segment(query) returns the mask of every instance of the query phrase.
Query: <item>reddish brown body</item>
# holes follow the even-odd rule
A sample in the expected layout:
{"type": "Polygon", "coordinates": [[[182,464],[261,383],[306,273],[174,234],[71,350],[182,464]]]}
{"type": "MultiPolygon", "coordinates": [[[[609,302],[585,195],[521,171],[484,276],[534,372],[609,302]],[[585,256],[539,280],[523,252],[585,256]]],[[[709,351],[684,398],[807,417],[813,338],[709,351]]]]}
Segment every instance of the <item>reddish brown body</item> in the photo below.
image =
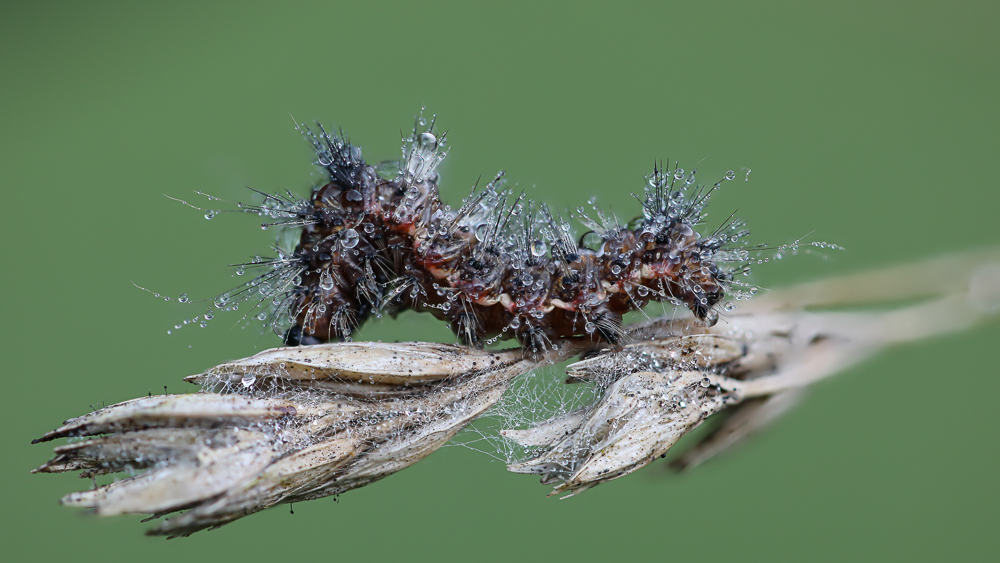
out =
{"type": "Polygon", "coordinates": [[[711,309],[722,297],[725,277],[714,264],[701,258],[706,250],[689,224],[676,220],[652,229],[647,222],[634,229],[623,227],[607,230],[597,248],[553,248],[552,254],[510,257],[511,247],[500,242],[498,231],[480,240],[478,230],[461,225],[462,213],[445,212],[437,195],[436,178],[420,181],[401,175],[392,181],[380,178],[372,167],[359,162],[348,177],[335,178],[311,193],[311,222],[304,227],[295,255],[308,268],[292,291],[295,322],[285,339],[291,344],[321,342],[345,338],[377,308],[393,314],[406,309],[426,311],[448,322],[462,340],[475,345],[494,337],[515,337],[527,345],[535,347],[566,338],[589,338],[616,343],[622,316],[654,300],[669,300],[686,305],[700,318],[710,318],[711,309]]]}

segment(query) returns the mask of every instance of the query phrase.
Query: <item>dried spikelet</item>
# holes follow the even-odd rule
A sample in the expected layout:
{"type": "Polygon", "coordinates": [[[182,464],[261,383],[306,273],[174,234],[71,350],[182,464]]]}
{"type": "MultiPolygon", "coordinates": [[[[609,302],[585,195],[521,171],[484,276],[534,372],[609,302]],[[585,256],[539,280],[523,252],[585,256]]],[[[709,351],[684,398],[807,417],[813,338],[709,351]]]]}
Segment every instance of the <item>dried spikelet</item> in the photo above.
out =
{"type": "MultiPolygon", "coordinates": [[[[731,379],[723,383],[700,371],[681,371],[657,372],[639,371],[618,379],[609,387],[600,401],[591,408],[579,425],[564,437],[547,445],[546,451],[534,459],[508,467],[512,472],[541,474],[543,484],[563,480],[552,493],[570,491],[575,494],[602,482],[623,476],[661,456],[682,436],[709,416],[742,399],[731,379]]],[[[532,436],[528,443],[539,444],[538,436],[532,436]]]]}
{"type": "Polygon", "coordinates": [[[523,446],[542,448],[536,457],[508,466],[512,472],[541,474],[543,483],[558,483],[553,492],[575,494],[600,483],[626,475],[663,456],[684,435],[716,412],[724,419],[716,429],[671,462],[675,468],[689,468],[698,465],[762,427],[794,405],[807,386],[866,359],[892,345],[968,328],[1000,309],[1000,265],[1000,253],[995,251],[941,260],[918,267],[906,267],[808,285],[777,293],[722,324],[708,328],[685,319],[659,319],[632,328],[628,333],[632,344],[568,365],[569,381],[595,381],[604,391],[593,405],[521,430],[505,430],[502,434],[523,446]],[[919,304],[886,311],[862,312],[808,312],[803,308],[818,305],[849,305],[895,298],[927,297],[937,292],[939,297],[919,304]],[[905,274],[933,266],[947,265],[949,275],[929,273],[907,288],[899,285],[905,274]],[[856,295],[844,291],[844,286],[878,288],[875,295],[856,295]],[[883,296],[877,294],[883,281],[895,280],[897,292],[883,296]],[[964,274],[964,283],[955,284],[954,273],[964,274]]]}
{"type": "Polygon", "coordinates": [[[535,451],[532,458],[510,464],[511,471],[538,474],[559,493],[574,494],[629,473],[668,453],[680,438],[709,418],[719,422],[714,430],[671,460],[675,468],[692,468],[733,445],[782,414],[803,396],[808,386],[894,345],[969,327],[1000,311],[1000,249],[799,286],[757,298],[720,324],[709,328],[691,318],[658,319],[628,328],[623,346],[591,350],[580,340],[556,342],[546,356],[527,356],[522,349],[495,351],[429,343],[348,343],[268,350],[250,358],[227,363],[187,379],[203,386],[202,393],[133,399],[69,421],[38,439],[85,438],[56,448],[56,456],[34,472],[80,472],[84,478],[123,471],[131,476],[93,490],[65,496],[63,503],[91,508],[98,514],[144,513],[157,517],[186,510],[163,521],[151,534],[177,536],[224,524],[274,505],[335,495],[372,482],[419,461],[500,400],[511,381],[539,366],[586,351],[585,358],[567,367],[570,382],[592,382],[600,391],[593,403],[525,428],[502,431],[503,436],[535,451]],[[852,306],[916,298],[924,301],[886,310],[842,312],[813,311],[815,307],[852,306]]]}
{"type": "Polygon", "coordinates": [[[328,389],[339,392],[369,396],[375,394],[394,394],[418,392],[427,386],[482,371],[500,369],[522,361],[521,354],[509,351],[499,353],[441,344],[417,342],[413,343],[346,342],[336,344],[278,348],[264,351],[246,359],[220,364],[204,374],[189,376],[186,381],[202,385],[264,389],[275,386],[328,389]]]}
{"type": "Polygon", "coordinates": [[[372,482],[417,462],[449,440],[460,429],[499,400],[509,381],[539,365],[516,350],[491,352],[430,343],[349,343],[267,351],[245,360],[224,364],[192,379],[225,391],[133,399],[67,422],[37,441],[64,437],[105,435],[57,448],[56,457],[35,472],[82,471],[85,476],[121,471],[147,471],[89,491],[69,494],[62,503],[91,508],[98,514],[144,513],[159,516],[186,508],[191,510],[168,519],[149,533],[176,536],[220,525],[274,505],[334,495],[372,482]],[[351,386],[351,395],[331,392],[318,383],[333,382],[351,386]]]}

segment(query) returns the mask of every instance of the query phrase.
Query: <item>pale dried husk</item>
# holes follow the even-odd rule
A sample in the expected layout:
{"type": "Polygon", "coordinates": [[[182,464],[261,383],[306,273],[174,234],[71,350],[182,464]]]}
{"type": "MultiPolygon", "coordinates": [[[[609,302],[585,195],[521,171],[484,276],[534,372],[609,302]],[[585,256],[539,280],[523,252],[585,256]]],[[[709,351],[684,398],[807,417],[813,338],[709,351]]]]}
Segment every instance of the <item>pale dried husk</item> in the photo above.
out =
{"type": "Polygon", "coordinates": [[[594,384],[599,391],[594,403],[522,428],[503,430],[500,435],[534,451],[530,458],[511,463],[509,470],[538,475],[558,493],[573,494],[626,475],[670,453],[673,468],[694,468],[761,429],[799,402],[812,384],[872,356],[888,346],[970,327],[1000,311],[1000,249],[794,287],[760,296],[712,328],[687,317],[653,320],[626,328],[624,346],[594,350],[587,341],[558,342],[549,353],[535,357],[520,350],[487,351],[445,344],[356,342],[268,350],[186,378],[203,387],[202,393],[136,398],[69,420],[35,442],[66,438],[80,439],[55,448],[55,457],[34,472],[79,472],[84,478],[124,472],[127,477],[92,490],[67,495],[62,502],[104,515],[139,513],[158,517],[185,510],[162,521],[149,533],[174,536],[219,526],[274,505],[336,495],[380,479],[423,459],[498,402],[512,380],[536,368],[584,352],[585,358],[567,366],[568,382],[594,384]],[[903,307],[857,312],[821,312],[810,307],[867,304],[891,299],[926,299],[903,307]],[[678,453],[671,451],[680,439],[707,420],[715,427],[678,453]]]}
{"type": "Polygon", "coordinates": [[[86,477],[119,471],[145,471],[90,491],[66,495],[63,504],[92,508],[98,514],[144,513],[158,516],[189,508],[152,529],[151,534],[180,535],[220,525],[274,505],[334,495],[368,484],[415,463],[448,441],[467,424],[499,400],[510,381],[536,367],[541,359],[526,358],[520,350],[471,351],[459,346],[428,343],[348,343],[296,349],[280,348],[216,367],[198,381],[224,388],[233,376],[239,379],[224,393],[209,392],[141,398],[111,406],[69,421],[37,441],[66,437],[102,436],[56,448],[56,457],[35,472],[81,471],[86,477]],[[311,382],[333,379],[353,385],[351,395],[312,387],[311,382]],[[383,377],[368,377],[365,349],[372,349],[373,364],[384,370],[383,377]],[[243,385],[245,374],[256,373],[251,385],[243,385]],[[400,390],[397,394],[387,394],[385,388],[400,390]]]}

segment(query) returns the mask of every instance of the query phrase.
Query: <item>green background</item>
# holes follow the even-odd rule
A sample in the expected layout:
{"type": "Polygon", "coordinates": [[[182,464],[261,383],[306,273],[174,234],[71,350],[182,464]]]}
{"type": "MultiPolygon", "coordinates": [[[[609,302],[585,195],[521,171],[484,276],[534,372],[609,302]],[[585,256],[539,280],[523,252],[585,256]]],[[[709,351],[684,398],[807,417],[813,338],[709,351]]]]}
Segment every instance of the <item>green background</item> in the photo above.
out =
{"type": "MultiPolygon", "coordinates": [[[[592,5],[381,3],[4,3],[0,17],[0,172],[3,193],[2,406],[2,556],[3,560],[479,560],[737,559],[742,560],[975,560],[995,557],[998,541],[998,324],[897,350],[820,385],[805,404],[753,443],[686,476],[670,474],[659,464],[569,500],[551,499],[533,477],[509,474],[488,456],[452,446],[381,482],[343,496],[265,512],[216,531],[169,542],[144,536],[137,518],[96,519],[57,505],[59,496],[88,484],[71,476],[28,475],[51,451],[48,445],[29,446],[29,440],[96,405],[154,392],[191,390],[179,378],[279,342],[221,321],[167,336],[167,328],[205,306],[166,303],[132,287],[131,282],[174,296],[210,297],[233,284],[227,265],[264,250],[274,237],[250,217],[226,214],[209,221],[162,195],[194,199],[198,189],[232,200],[247,199],[243,186],[305,192],[317,176],[288,115],[344,128],[373,161],[397,157],[400,136],[422,104],[439,115],[454,148],[443,172],[444,198],[457,203],[476,179],[504,168],[516,186],[562,210],[597,196],[599,204],[630,217],[639,207],[627,194],[639,189],[655,158],[677,159],[712,181],[732,168],[751,167],[750,182],[729,182],[710,207],[717,221],[737,207],[760,241],[783,243],[806,234],[847,247],[826,260],[806,256],[756,268],[755,279],[769,287],[1000,242],[998,178],[1000,3],[838,1],[827,5],[786,2],[592,5]]],[[[413,314],[367,325],[360,338],[453,340],[441,323],[413,314]]]]}

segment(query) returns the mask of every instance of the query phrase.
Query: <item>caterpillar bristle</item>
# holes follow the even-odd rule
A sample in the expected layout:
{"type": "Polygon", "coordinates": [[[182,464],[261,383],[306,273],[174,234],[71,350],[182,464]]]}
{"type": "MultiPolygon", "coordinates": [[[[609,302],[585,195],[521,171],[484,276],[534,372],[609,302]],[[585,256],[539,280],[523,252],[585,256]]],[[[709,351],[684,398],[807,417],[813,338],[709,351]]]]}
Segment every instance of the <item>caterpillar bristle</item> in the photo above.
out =
{"type": "Polygon", "coordinates": [[[734,277],[749,269],[751,247],[742,242],[749,232],[733,214],[706,235],[698,234],[707,203],[724,182],[736,178],[733,170],[711,186],[696,183],[696,171],[655,162],[642,194],[633,196],[641,202],[641,215],[626,223],[594,206],[592,214],[581,207],[569,214],[589,229],[577,238],[563,216],[504,187],[504,171],[481,189],[475,186],[456,211],[440,201],[438,168],[447,155],[446,134],[434,133],[436,118],[425,119],[421,113],[412,132],[403,138],[402,161],[370,165],[342,132],[333,135],[322,126],[297,126],[314,150],[326,178],[305,200],[290,192],[268,193],[254,190],[263,200],[254,204],[239,204],[239,210],[266,218],[263,228],[278,226],[295,241],[274,247],[275,258],[258,257],[237,266],[238,275],[251,268],[257,275],[222,296],[251,302],[251,316],[271,326],[289,346],[348,339],[372,314],[395,316],[406,310],[425,311],[447,322],[461,342],[479,347],[502,338],[514,338],[530,353],[539,354],[566,339],[584,339],[599,345],[619,346],[625,339],[621,317],[654,301],[684,306],[706,324],[718,320],[720,302],[735,282],[734,277]]]}

